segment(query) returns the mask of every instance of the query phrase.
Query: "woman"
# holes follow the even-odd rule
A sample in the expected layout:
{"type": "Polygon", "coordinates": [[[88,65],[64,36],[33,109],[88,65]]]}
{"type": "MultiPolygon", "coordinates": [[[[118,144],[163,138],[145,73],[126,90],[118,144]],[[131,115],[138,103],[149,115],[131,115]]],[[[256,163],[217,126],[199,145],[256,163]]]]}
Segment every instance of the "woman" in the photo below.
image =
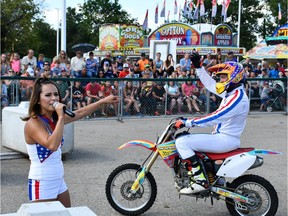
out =
{"type": "Polygon", "coordinates": [[[67,65],[69,61],[69,59],[65,51],[63,50],[62,49],[59,53],[58,58],[59,63],[60,61],[60,68],[65,68],[66,71],[67,69],[67,65]]]}
{"type": "Polygon", "coordinates": [[[175,81],[169,81],[168,86],[167,83],[164,87],[166,92],[167,92],[168,98],[167,96],[168,102],[169,110],[166,111],[166,114],[171,116],[173,108],[174,108],[177,102],[178,106],[178,113],[181,114],[182,114],[181,109],[182,104],[182,100],[180,94],[180,92],[178,86],[173,82],[175,81]]]}
{"type": "Polygon", "coordinates": [[[168,54],[167,58],[164,62],[164,68],[166,72],[167,76],[170,76],[174,70],[174,62],[172,54],[168,54]]]}
{"type": "Polygon", "coordinates": [[[195,95],[196,91],[197,93],[197,89],[196,86],[191,82],[193,81],[189,80],[182,84],[182,93],[187,104],[189,111],[190,115],[191,114],[193,113],[192,109],[192,105],[196,111],[197,114],[200,114],[201,112],[196,102],[197,98],[195,95]]]}
{"type": "Polygon", "coordinates": [[[29,197],[32,202],[59,201],[66,207],[70,207],[71,205],[70,197],[64,178],[64,171],[63,164],[61,160],[61,148],[64,142],[63,137],[64,125],[83,118],[91,113],[104,104],[117,102],[119,97],[111,96],[107,97],[89,105],[81,108],[74,112],[76,117],[72,118],[66,115],[65,116],[63,109],[65,105],[61,103],[61,99],[59,90],[53,82],[46,78],[38,78],[35,83],[30,101],[30,106],[28,112],[28,116],[22,119],[26,122],[24,130],[26,145],[29,157],[31,161],[28,184],[29,188],[29,197]]]}
{"type": "Polygon", "coordinates": [[[132,104],[133,104],[135,111],[136,109],[137,115],[141,115],[139,107],[137,101],[134,96],[135,92],[135,90],[131,81],[130,81],[128,82],[127,82],[124,89],[123,88],[124,101],[126,106],[125,110],[124,115],[128,115],[129,111],[130,108],[132,104]]]}

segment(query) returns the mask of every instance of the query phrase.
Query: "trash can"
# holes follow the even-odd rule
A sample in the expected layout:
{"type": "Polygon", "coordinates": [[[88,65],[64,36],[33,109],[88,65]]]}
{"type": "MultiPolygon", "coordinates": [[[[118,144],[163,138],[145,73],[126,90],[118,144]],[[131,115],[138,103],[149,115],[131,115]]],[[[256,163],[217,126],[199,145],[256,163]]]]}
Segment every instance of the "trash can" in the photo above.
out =
{"type": "MultiPolygon", "coordinates": [[[[20,117],[24,117],[28,115],[29,102],[22,102],[16,107],[5,107],[2,111],[2,146],[28,155],[25,143],[24,134],[24,129],[25,121],[22,121],[20,117]]],[[[62,150],[63,155],[69,154],[73,152],[74,146],[74,123],[70,123],[64,126],[64,144],[62,150]]]]}

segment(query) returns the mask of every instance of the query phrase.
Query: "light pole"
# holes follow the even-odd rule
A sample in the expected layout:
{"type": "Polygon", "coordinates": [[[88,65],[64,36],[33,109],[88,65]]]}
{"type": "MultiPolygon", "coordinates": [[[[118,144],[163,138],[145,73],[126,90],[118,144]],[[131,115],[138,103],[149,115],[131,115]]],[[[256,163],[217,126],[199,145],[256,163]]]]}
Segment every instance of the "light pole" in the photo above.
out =
{"type": "Polygon", "coordinates": [[[62,16],[61,31],[61,50],[64,50],[66,53],[66,0],[62,0],[62,16]]]}
{"type": "Polygon", "coordinates": [[[237,30],[238,28],[237,33],[238,33],[237,36],[237,46],[239,49],[240,45],[240,32],[241,18],[241,10],[242,12],[241,7],[241,0],[237,0],[239,1],[238,10],[238,23],[237,30]]]}
{"type": "Polygon", "coordinates": [[[56,23],[57,32],[56,30],[57,34],[56,38],[57,36],[56,41],[56,57],[58,55],[59,51],[59,8],[55,8],[57,12],[56,18],[57,20],[57,25],[56,23]]]}

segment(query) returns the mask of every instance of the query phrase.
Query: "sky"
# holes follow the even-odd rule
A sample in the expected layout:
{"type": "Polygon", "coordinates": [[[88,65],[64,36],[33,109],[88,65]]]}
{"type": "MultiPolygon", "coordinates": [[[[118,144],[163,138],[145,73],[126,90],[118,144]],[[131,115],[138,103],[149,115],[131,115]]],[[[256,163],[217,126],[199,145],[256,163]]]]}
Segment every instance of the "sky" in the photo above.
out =
{"type": "MultiPolygon", "coordinates": [[[[126,10],[132,17],[137,19],[142,26],[146,13],[147,8],[148,10],[148,28],[154,30],[162,24],[164,23],[164,18],[162,17],[158,17],[158,22],[157,26],[154,21],[155,21],[155,10],[157,2],[159,6],[158,11],[159,16],[163,7],[164,0],[119,0],[119,4],[122,5],[122,9],[126,10]]],[[[62,0],[44,0],[44,13],[46,16],[46,22],[50,23],[55,29],[57,25],[57,8],[62,9],[62,0]]],[[[170,20],[178,19],[179,9],[180,5],[182,10],[185,0],[177,0],[178,11],[176,15],[174,15],[174,4],[175,0],[166,0],[166,17],[168,14],[168,10],[170,10],[170,20]]],[[[85,0],[66,0],[66,7],[76,7],[80,4],[83,4],[85,0]]],[[[61,20],[61,11],[59,17],[61,20]]]]}

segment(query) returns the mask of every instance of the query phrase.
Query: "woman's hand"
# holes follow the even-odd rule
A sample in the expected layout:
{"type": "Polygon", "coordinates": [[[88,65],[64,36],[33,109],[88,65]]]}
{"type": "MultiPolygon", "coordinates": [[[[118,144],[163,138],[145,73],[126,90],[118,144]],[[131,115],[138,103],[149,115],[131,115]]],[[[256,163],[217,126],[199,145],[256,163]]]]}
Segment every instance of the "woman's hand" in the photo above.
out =
{"type": "Polygon", "coordinates": [[[101,102],[107,104],[115,103],[119,102],[120,98],[120,97],[112,95],[110,95],[106,97],[101,99],[101,102]]]}
{"type": "Polygon", "coordinates": [[[64,117],[65,113],[64,115],[64,110],[65,104],[57,102],[54,102],[53,105],[54,108],[57,113],[58,117],[58,118],[63,117],[64,117]]]}

